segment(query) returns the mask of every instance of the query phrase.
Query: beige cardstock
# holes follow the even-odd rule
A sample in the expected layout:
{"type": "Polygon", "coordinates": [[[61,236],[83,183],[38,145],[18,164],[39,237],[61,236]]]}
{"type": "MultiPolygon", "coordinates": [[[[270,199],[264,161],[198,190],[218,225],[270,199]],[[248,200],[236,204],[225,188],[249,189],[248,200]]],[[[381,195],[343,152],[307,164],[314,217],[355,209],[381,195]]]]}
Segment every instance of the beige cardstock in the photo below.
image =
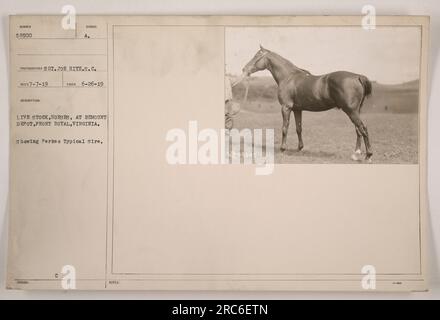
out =
{"type": "MultiPolygon", "coordinates": [[[[427,77],[429,18],[412,16],[377,17],[377,30],[362,30],[362,17],[321,17],[135,16],[76,16],[75,29],[62,29],[63,16],[10,16],[10,92],[11,114],[10,229],[7,286],[12,289],[65,289],[104,290],[334,290],[421,291],[427,289],[426,225],[427,205],[426,179],[427,77]],[[243,104],[234,125],[243,126],[256,117],[275,130],[275,163],[271,175],[256,175],[257,164],[169,164],[166,157],[171,142],[166,139],[168,131],[176,128],[189,135],[190,121],[197,121],[198,131],[208,128],[219,131],[224,128],[225,76],[239,67],[241,50],[257,53],[256,39],[270,29],[275,35],[282,28],[282,34],[298,34],[300,27],[316,37],[324,31],[343,42],[360,32],[396,32],[401,38],[379,40],[403,43],[410,37],[418,50],[412,71],[417,70],[417,111],[408,116],[394,111],[365,114],[374,146],[378,150],[377,161],[354,163],[350,158],[350,152],[339,146],[332,134],[316,135],[329,143],[311,141],[312,137],[326,118],[325,113],[304,115],[304,138],[306,146],[302,154],[294,152],[296,135],[293,119],[287,139],[292,149],[283,155],[292,161],[282,162],[278,139],[282,121],[280,111],[265,113],[266,101],[253,100],[252,80],[247,104],[243,104]],[[413,119],[414,160],[384,162],[385,155],[392,157],[396,145],[405,148],[404,135],[390,141],[386,133],[399,117],[413,119]],[[368,266],[374,267],[374,288],[364,288],[368,266]],[[338,161],[324,160],[327,153],[334,154],[338,161]],[[264,110],[259,113],[250,109],[259,105],[264,110]],[[234,39],[235,30],[245,36],[234,39]],[[227,47],[235,43],[238,49],[227,47]]],[[[376,56],[367,50],[345,60],[375,69],[375,65],[391,55],[376,56]]],[[[342,120],[341,130],[347,130],[353,149],[356,135],[351,123],[337,110],[329,110],[331,117],[342,120]]],[[[281,50],[303,44],[293,37],[279,37],[278,45],[281,50]]],[[[322,52],[322,59],[344,64],[344,55],[335,60],[328,48],[322,52]]],[[[310,51],[311,67],[316,61],[321,55],[310,51]]],[[[285,58],[297,64],[293,53],[285,58]]]]}

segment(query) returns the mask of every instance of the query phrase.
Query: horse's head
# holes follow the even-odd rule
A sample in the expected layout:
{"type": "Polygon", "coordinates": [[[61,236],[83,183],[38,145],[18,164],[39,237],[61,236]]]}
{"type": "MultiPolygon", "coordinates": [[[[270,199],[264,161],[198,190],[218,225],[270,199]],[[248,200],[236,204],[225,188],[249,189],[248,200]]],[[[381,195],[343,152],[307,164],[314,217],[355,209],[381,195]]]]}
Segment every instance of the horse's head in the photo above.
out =
{"type": "Polygon", "coordinates": [[[242,70],[243,72],[243,76],[246,77],[255,72],[266,69],[267,67],[267,56],[270,51],[264,48],[260,45],[260,48],[254,56],[245,66],[242,70]]]}

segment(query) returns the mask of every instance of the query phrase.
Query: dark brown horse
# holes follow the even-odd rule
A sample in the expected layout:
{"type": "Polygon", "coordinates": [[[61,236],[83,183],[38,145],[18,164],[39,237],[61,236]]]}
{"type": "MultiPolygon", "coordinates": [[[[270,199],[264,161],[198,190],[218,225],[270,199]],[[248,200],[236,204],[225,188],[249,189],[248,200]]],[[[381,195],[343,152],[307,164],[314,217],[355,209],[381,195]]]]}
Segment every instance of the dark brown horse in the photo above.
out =
{"type": "Polygon", "coordinates": [[[346,113],[355,126],[357,136],[355,152],[352,156],[352,160],[359,160],[357,156],[361,154],[361,143],[363,138],[366,150],[366,160],[371,160],[372,152],[367,128],[360,118],[360,111],[366,96],[370,95],[372,91],[371,83],[368,78],[362,75],[344,71],[338,71],[319,76],[316,76],[305,70],[297,67],[289,61],[279,55],[260,46],[260,50],[255,55],[246,65],[243,69],[243,77],[247,77],[251,74],[261,70],[269,70],[278,85],[278,99],[282,107],[283,122],[281,152],[287,149],[286,141],[291,114],[293,110],[298,138],[298,150],[303,149],[302,132],[302,111],[324,111],[334,108],[339,108],[346,113]]]}

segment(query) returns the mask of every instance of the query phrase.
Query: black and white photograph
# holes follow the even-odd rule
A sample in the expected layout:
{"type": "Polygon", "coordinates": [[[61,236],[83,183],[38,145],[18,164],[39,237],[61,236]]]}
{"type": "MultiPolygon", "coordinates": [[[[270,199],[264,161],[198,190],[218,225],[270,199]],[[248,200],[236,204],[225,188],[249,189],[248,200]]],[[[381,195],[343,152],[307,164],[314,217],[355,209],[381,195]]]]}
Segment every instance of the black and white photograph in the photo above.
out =
{"type": "Polygon", "coordinates": [[[159,313],[158,318],[257,318],[278,319],[298,311],[289,300],[440,299],[440,188],[439,107],[440,8],[434,0],[340,1],[313,0],[204,1],[148,0],[72,0],[67,3],[48,0],[0,0],[3,19],[0,47],[0,87],[4,88],[0,97],[0,222],[0,300],[116,300],[137,299],[154,301],[146,308],[147,315],[159,313]]]}
{"type": "Polygon", "coordinates": [[[369,31],[360,26],[295,27],[229,27],[225,32],[225,129],[274,129],[274,163],[305,163],[418,164],[419,88],[421,49],[421,29],[417,27],[395,26],[380,26],[369,31]]]}

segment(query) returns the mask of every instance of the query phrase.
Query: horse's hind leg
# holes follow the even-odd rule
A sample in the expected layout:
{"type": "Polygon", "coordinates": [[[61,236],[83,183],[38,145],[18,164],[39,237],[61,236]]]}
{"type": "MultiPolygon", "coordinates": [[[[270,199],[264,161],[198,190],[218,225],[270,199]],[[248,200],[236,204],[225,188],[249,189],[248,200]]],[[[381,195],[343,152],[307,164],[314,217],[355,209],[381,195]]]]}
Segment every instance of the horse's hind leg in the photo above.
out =
{"type": "Polygon", "coordinates": [[[283,151],[287,150],[287,141],[286,143],[288,131],[290,121],[290,117],[291,111],[292,111],[290,107],[286,105],[283,105],[282,108],[283,125],[282,130],[282,136],[281,151],[283,151]]]}
{"type": "Polygon", "coordinates": [[[366,160],[370,160],[373,154],[371,146],[369,141],[369,137],[367,128],[360,118],[359,114],[357,111],[351,110],[347,112],[346,112],[349,117],[355,126],[356,127],[357,135],[357,146],[360,145],[360,141],[358,133],[359,132],[363,138],[366,150],[366,160]]]}
{"type": "Polygon", "coordinates": [[[362,153],[361,149],[362,135],[359,129],[355,126],[357,138],[356,141],[356,145],[354,154],[351,156],[352,160],[357,161],[361,160],[359,158],[359,157],[362,153]]]}
{"type": "Polygon", "coordinates": [[[302,110],[293,110],[294,114],[296,126],[296,130],[298,138],[298,149],[299,151],[303,149],[304,145],[303,146],[302,133],[302,110]]]}

